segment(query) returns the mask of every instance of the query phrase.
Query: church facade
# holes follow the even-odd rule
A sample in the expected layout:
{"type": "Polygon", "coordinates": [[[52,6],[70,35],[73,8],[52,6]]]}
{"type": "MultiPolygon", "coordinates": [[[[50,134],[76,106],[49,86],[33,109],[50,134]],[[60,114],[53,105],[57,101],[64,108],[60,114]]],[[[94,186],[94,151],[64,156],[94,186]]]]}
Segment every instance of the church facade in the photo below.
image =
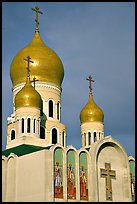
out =
{"type": "Polygon", "coordinates": [[[7,142],[6,149],[2,154],[2,202],[84,202],[130,202],[134,201],[135,189],[135,158],[129,157],[120,143],[114,139],[111,135],[105,137],[104,130],[104,114],[100,107],[94,102],[92,91],[92,82],[94,82],[90,75],[87,79],[90,84],[90,91],[87,103],[80,112],[80,122],[82,147],[78,150],[71,145],[69,146],[66,145],[66,127],[61,121],[61,86],[64,75],[64,68],[61,60],[56,53],[43,42],[40,36],[39,29],[38,14],[43,14],[37,6],[32,10],[36,12],[36,25],[34,37],[30,43],[25,47],[13,58],[10,69],[10,76],[12,81],[13,95],[13,113],[7,119],[7,142]]]}

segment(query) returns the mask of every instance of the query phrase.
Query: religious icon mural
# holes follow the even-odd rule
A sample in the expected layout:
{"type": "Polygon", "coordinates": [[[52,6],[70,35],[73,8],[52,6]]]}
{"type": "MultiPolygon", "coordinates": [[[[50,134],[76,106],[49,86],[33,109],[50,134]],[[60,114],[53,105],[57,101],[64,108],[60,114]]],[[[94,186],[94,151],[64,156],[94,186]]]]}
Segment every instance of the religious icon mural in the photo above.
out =
{"type": "Polygon", "coordinates": [[[62,149],[60,148],[56,148],[54,154],[54,197],[57,198],[63,198],[63,178],[62,169],[63,165],[61,164],[63,164],[62,155],[62,149]]]}
{"type": "Polygon", "coordinates": [[[68,199],[76,199],[76,189],[75,182],[76,184],[75,178],[76,180],[75,175],[75,154],[73,150],[69,150],[67,156],[67,195],[68,199]]]}
{"type": "Polygon", "coordinates": [[[79,177],[80,183],[80,199],[83,200],[88,200],[88,185],[87,172],[88,174],[87,169],[87,156],[85,152],[81,152],[80,155],[80,163],[79,161],[80,167],[80,172],[79,176],[80,178],[79,177]]]}

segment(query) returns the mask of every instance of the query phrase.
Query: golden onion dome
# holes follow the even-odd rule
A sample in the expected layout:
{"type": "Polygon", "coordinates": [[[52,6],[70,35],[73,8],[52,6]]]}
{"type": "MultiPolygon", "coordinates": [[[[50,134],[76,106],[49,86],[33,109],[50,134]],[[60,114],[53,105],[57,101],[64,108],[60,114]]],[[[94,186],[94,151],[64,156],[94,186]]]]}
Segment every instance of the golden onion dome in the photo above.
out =
{"type": "Polygon", "coordinates": [[[40,95],[31,84],[30,79],[31,78],[28,78],[24,87],[16,94],[15,99],[15,109],[19,108],[20,107],[35,107],[40,109],[41,107],[41,97],[40,95]]]}
{"type": "Polygon", "coordinates": [[[100,109],[94,101],[92,96],[91,93],[88,101],[88,102],[82,110],[81,109],[80,115],[80,119],[81,123],[88,122],[102,122],[103,124],[104,116],[103,111],[100,109]]]}
{"type": "Polygon", "coordinates": [[[60,59],[57,55],[52,49],[45,45],[40,36],[39,32],[35,32],[35,34],[32,40],[29,44],[16,54],[11,64],[10,71],[10,76],[12,81],[13,87],[18,84],[26,81],[26,64],[23,59],[27,56],[31,56],[31,58],[34,62],[31,66],[31,76],[30,80],[32,80],[34,76],[38,81],[49,83],[61,87],[61,84],[63,80],[64,74],[64,70],[63,65],[60,59]]]}

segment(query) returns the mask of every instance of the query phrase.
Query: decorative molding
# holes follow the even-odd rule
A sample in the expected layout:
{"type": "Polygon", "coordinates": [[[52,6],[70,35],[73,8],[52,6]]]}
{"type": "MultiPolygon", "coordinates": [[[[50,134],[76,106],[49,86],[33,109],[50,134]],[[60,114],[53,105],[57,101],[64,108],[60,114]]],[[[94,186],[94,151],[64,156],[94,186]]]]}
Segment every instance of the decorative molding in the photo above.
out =
{"type": "MultiPolygon", "coordinates": [[[[44,87],[54,89],[60,92],[61,94],[61,88],[56,87],[56,86],[43,83],[37,83],[36,82],[35,87],[44,87]]],[[[20,85],[16,85],[13,89],[13,92],[17,91],[19,89],[23,88],[25,84],[26,83],[21,83],[20,85]]]]}

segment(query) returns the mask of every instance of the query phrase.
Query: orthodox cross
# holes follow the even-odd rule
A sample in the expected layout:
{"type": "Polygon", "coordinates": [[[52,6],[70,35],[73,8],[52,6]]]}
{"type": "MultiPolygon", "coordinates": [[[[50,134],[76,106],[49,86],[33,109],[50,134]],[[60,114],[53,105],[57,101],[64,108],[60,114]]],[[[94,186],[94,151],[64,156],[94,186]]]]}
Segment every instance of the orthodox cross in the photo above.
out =
{"type": "Polygon", "coordinates": [[[40,80],[36,80],[36,77],[33,77],[33,80],[30,82],[34,82],[34,89],[35,87],[35,82],[40,80]]]}
{"type": "Polygon", "coordinates": [[[23,59],[29,62],[28,63],[28,67],[26,68],[27,70],[27,77],[30,78],[30,71],[29,64],[30,62],[33,63],[35,62],[30,60],[31,59],[28,55],[26,58],[28,59],[23,59]]]}
{"type": "Polygon", "coordinates": [[[102,177],[106,179],[106,200],[112,200],[112,189],[111,182],[111,178],[114,178],[112,179],[116,178],[116,172],[113,170],[111,170],[111,166],[110,163],[105,163],[105,169],[100,168],[100,172],[101,176],[102,177]]]}
{"type": "Polygon", "coordinates": [[[94,81],[91,76],[91,75],[87,78],[85,79],[88,80],[90,84],[89,89],[90,87],[90,94],[92,94],[92,83],[90,82],[94,82],[94,81]]]}
{"type": "Polygon", "coordinates": [[[35,18],[36,26],[36,31],[40,31],[39,30],[38,23],[39,25],[38,18],[38,13],[43,14],[43,12],[39,11],[39,7],[38,6],[34,6],[36,7],[31,9],[36,12],[36,20],[35,18]]]}

